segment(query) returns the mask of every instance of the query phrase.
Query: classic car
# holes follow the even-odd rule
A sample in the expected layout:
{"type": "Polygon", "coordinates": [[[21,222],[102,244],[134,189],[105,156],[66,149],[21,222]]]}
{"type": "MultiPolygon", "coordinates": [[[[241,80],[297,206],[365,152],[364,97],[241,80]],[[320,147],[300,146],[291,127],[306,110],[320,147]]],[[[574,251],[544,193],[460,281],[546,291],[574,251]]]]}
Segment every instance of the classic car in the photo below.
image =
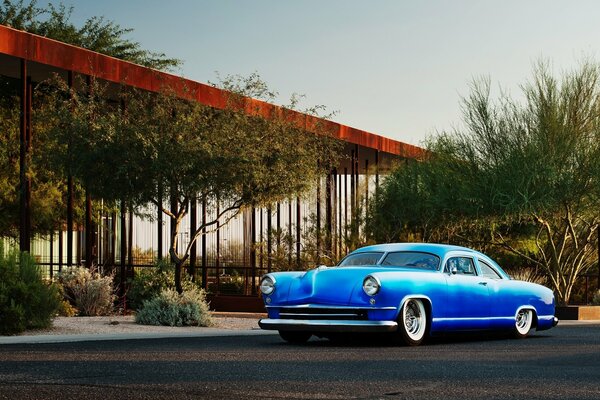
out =
{"type": "Polygon", "coordinates": [[[548,330],[559,322],[554,314],[555,304],[553,291],[541,285],[511,279],[499,265],[486,255],[468,248],[448,245],[419,243],[400,243],[367,246],[350,253],[335,267],[322,266],[308,271],[268,273],[261,278],[260,288],[269,318],[260,319],[259,325],[262,329],[279,331],[281,338],[290,343],[304,343],[312,336],[331,338],[349,333],[370,332],[388,332],[391,336],[408,345],[420,345],[427,337],[453,332],[493,330],[511,332],[517,338],[527,337],[531,330],[548,330]]]}

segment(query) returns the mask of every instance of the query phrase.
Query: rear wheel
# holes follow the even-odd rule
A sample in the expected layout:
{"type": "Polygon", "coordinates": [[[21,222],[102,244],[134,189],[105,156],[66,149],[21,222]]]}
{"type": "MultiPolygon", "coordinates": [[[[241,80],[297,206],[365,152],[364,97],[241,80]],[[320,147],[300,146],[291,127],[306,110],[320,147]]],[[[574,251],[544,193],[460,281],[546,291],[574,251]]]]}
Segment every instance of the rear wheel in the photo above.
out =
{"type": "Polygon", "coordinates": [[[301,344],[305,343],[309,340],[312,335],[310,332],[294,331],[281,331],[280,329],[279,333],[280,337],[285,341],[289,343],[296,344],[301,344]]]}
{"type": "Polygon", "coordinates": [[[531,329],[533,322],[534,315],[532,310],[528,309],[522,309],[518,311],[516,316],[514,329],[513,331],[515,338],[522,338],[526,337],[529,333],[531,329]]]}
{"type": "Polygon", "coordinates": [[[403,305],[398,323],[398,328],[400,337],[404,343],[411,346],[415,346],[421,344],[425,337],[427,330],[427,315],[425,307],[422,300],[418,299],[408,299],[403,305]]]}

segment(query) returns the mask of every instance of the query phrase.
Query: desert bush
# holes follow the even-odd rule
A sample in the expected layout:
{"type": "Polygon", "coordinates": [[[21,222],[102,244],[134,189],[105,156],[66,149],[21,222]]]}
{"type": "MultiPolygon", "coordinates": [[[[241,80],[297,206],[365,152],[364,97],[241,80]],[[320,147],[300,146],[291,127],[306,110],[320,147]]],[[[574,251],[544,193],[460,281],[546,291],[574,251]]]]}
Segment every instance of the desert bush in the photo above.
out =
{"type": "Polygon", "coordinates": [[[109,315],[113,310],[113,303],[116,298],[114,294],[113,281],[113,276],[103,276],[96,271],[81,267],[73,267],[65,269],[58,274],[58,282],[61,284],[65,299],[78,310],[79,315],[86,316],[90,316],[109,315]]]}
{"type": "Polygon", "coordinates": [[[600,290],[598,290],[593,297],[592,301],[592,305],[595,305],[600,306],[600,290]]]}
{"type": "Polygon", "coordinates": [[[149,300],[145,300],[136,314],[135,319],[136,323],[147,325],[186,326],[212,326],[212,320],[208,304],[206,301],[204,290],[195,287],[180,294],[172,289],[167,289],[163,290],[156,296],[149,300]]]}
{"type": "Polygon", "coordinates": [[[58,288],[53,284],[44,282],[39,269],[35,263],[34,259],[27,253],[12,252],[3,257],[3,250],[0,245],[0,334],[16,334],[28,329],[41,329],[50,327],[53,319],[59,309],[60,299],[58,288]]]}
{"type": "MultiPolygon", "coordinates": [[[[146,300],[150,300],[156,297],[165,289],[175,289],[175,268],[165,259],[161,259],[156,262],[154,267],[144,269],[137,273],[132,281],[129,289],[127,293],[127,298],[129,307],[137,311],[146,300]]],[[[196,284],[192,280],[191,276],[184,273],[182,276],[182,287],[184,291],[188,291],[197,288],[196,284]]]]}

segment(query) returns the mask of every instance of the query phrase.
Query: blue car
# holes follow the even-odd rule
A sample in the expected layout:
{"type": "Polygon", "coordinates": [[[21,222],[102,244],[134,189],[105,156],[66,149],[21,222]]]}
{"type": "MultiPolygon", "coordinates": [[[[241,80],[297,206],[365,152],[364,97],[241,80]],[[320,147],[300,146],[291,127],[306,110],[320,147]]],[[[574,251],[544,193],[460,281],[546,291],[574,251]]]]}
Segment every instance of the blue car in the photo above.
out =
{"type": "Polygon", "coordinates": [[[304,343],[312,336],[335,338],[346,333],[363,332],[367,333],[388,332],[407,345],[420,345],[426,337],[452,332],[479,331],[510,331],[517,337],[526,337],[532,329],[545,330],[557,325],[554,295],[550,289],[537,284],[511,279],[498,264],[484,254],[468,248],[447,245],[416,243],[374,245],[361,248],[349,254],[335,267],[321,267],[303,272],[285,272],[269,273],[262,277],[260,287],[269,317],[258,321],[261,329],[276,330],[285,341],[293,343],[304,343]]]}

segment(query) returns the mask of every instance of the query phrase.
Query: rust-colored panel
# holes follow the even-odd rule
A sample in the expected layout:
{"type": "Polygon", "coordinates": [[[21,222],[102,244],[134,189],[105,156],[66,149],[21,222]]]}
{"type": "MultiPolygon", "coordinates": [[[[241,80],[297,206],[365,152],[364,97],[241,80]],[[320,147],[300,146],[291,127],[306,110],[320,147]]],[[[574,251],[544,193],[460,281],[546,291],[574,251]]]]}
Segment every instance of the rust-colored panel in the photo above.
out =
{"type": "MultiPolygon", "coordinates": [[[[0,52],[12,56],[66,70],[97,77],[108,81],[156,92],[169,88],[180,96],[221,110],[228,106],[227,92],[217,88],[170,74],[158,71],[57,41],[0,25],[0,52]]],[[[312,132],[327,132],[340,140],[404,157],[414,158],[421,157],[424,153],[423,149],[358,129],[292,111],[285,111],[288,118],[302,128],[312,132]]],[[[254,99],[248,99],[241,105],[248,114],[264,116],[282,115],[284,110],[280,107],[254,99]]]]}

